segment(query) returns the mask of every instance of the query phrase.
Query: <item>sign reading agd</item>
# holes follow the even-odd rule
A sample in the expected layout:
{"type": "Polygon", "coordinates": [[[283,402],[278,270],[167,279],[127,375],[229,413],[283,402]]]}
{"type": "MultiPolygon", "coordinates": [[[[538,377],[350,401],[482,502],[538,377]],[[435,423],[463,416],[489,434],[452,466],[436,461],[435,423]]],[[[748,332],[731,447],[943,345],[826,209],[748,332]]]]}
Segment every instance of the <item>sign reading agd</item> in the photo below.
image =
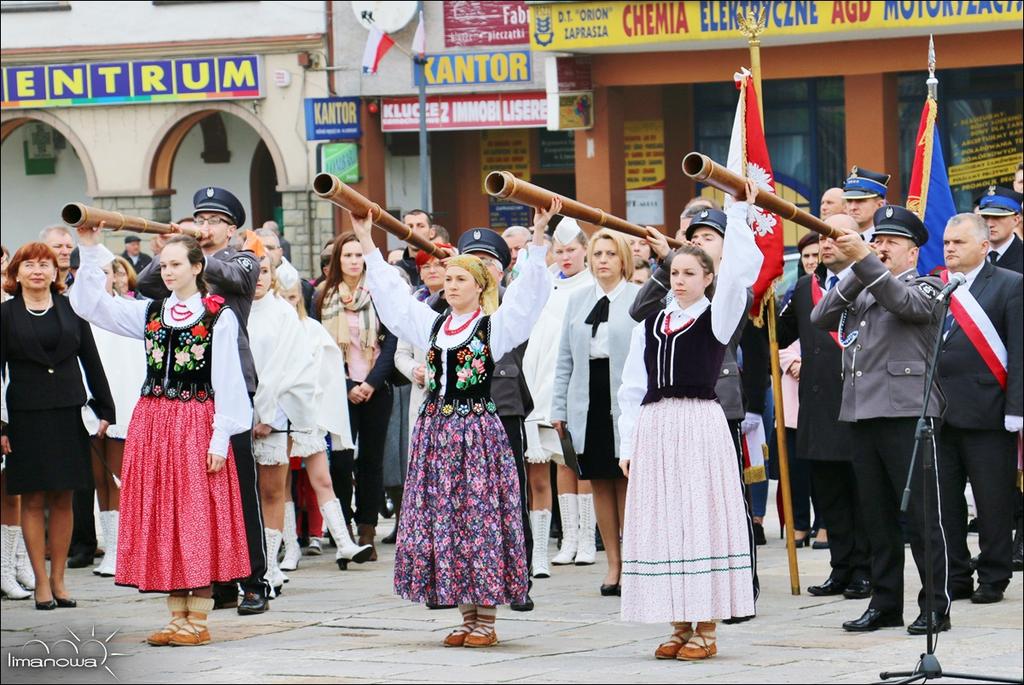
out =
{"type": "Polygon", "coordinates": [[[201,100],[253,99],[263,97],[260,57],[255,55],[243,56],[141,60],[35,66],[7,66],[2,69],[3,98],[0,105],[3,109],[63,107],[177,102],[201,100]]]}
{"type": "Polygon", "coordinates": [[[361,99],[357,97],[333,98],[308,98],[304,101],[305,111],[306,140],[314,140],[355,139],[361,137],[361,129],[359,113],[361,99]]]}
{"type": "MultiPolygon", "coordinates": [[[[527,83],[532,80],[531,55],[528,49],[488,52],[426,54],[423,72],[427,86],[477,85],[488,84],[527,83]]],[[[419,73],[414,64],[413,76],[414,85],[419,85],[419,73]]]]}

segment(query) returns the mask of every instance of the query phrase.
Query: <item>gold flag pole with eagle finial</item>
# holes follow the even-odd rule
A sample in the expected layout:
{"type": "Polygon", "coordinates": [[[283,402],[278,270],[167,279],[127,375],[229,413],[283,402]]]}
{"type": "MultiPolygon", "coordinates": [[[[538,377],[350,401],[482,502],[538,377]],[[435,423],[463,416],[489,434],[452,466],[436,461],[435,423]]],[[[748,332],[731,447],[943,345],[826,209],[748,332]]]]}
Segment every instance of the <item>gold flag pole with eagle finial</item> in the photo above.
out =
{"type": "MultiPolygon", "coordinates": [[[[779,484],[782,494],[783,511],[791,589],[793,596],[801,593],[795,542],[794,525],[782,390],[778,340],[776,329],[776,301],[774,286],[766,294],[771,372],[779,466],[779,484]]],[[[760,55],[760,36],[766,28],[765,10],[763,6],[756,9],[738,10],[738,24],[743,35],[747,37],[750,52],[751,68],[762,126],[764,130],[764,117],[760,55]]]]}

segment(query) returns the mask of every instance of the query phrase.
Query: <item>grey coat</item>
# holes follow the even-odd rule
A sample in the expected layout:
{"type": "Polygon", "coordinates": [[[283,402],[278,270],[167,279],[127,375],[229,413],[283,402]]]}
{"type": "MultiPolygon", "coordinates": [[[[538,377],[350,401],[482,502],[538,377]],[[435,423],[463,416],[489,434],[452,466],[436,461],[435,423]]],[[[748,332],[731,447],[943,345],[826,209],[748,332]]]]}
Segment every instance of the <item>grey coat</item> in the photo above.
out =
{"type": "MultiPolygon", "coordinates": [[[[584,454],[590,389],[589,363],[592,326],[584,321],[599,299],[596,289],[592,287],[573,294],[568,302],[558,353],[552,400],[552,420],[565,422],[572,436],[573,446],[577,453],[584,454]]],[[[630,309],[641,287],[628,282],[624,290],[610,303],[607,323],[601,325],[608,326],[608,338],[612,417],[617,453],[620,439],[618,428],[620,411],[616,394],[622,381],[622,372],[629,349],[632,331],[636,324],[630,316],[630,309]]]]}
{"type": "MultiPolygon", "coordinates": [[[[893,276],[875,254],[871,254],[852,266],[852,272],[825,295],[811,313],[811,323],[826,330],[837,330],[843,312],[848,311],[844,333],[848,336],[857,330],[857,339],[843,351],[843,396],[839,419],[850,422],[878,418],[915,417],[920,414],[924,396],[927,363],[940,325],[938,319],[940,308],[936,298],[943,285],[939,278],[919,275],[912,269],[899,276],[893,276]]],[[[943,413],[944,399],[935,385],[927,411],[927,416],[938,417],[943,413]]]]}

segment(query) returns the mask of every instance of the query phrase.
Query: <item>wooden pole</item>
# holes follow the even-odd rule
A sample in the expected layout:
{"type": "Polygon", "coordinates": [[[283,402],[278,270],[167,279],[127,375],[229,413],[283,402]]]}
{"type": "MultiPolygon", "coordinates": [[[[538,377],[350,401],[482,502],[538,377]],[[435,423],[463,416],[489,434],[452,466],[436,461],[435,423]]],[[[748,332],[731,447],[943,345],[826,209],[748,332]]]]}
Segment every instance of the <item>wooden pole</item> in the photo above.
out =
{"type": "MultiPolygon", "coordinates": [[[[801,591],[795,542],[792,500],[787,447],[778,341],[776,327],[776,300],[774,286],[767,294],[767,310],[770,357],[776,433],[779,463],[779,483],[782,493],[787,552],[792,595],[799,595],[801,591]]],[[[751,69],[761,122],[764,131],[764,112],[763,105],[759,37],[766,25],[763,6],[756,11],[748,10],[745,16],[740,12],[741,29],[748,38],[751,60],[751,69]]]]}

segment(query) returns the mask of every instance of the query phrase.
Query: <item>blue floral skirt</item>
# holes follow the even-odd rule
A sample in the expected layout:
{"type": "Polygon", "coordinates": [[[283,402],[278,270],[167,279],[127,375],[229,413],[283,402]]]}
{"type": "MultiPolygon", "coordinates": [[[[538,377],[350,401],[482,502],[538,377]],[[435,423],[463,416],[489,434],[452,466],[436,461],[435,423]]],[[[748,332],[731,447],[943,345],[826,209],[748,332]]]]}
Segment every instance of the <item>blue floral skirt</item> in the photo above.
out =
{"type": "Polygon", "coordinates": [[[396,547],[394,586],[396,595],[417,602],[495,606],[524,601],[529,586],[517,471],[508,438],[498,417],[492,412],[445,415],[431,404],[415,422],[396,547]]]}

